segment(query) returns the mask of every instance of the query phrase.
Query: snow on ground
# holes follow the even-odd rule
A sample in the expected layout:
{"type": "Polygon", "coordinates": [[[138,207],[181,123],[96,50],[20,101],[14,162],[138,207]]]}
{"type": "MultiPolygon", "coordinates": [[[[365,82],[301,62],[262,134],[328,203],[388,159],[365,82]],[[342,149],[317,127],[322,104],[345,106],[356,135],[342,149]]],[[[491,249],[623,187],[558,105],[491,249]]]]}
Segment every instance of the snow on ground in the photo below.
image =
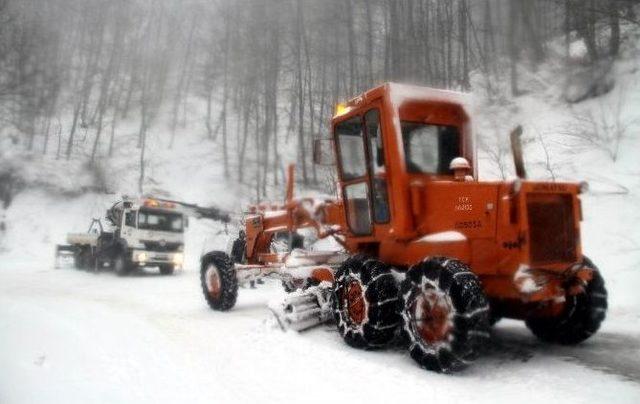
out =
{"type": "Polygon", "coordinates": [[[45,263],[38,267],[28,267],[4,262],[0,287],[0,401],[4,403],[23,402],[57,402],[80,403],[103,402],[277,402],[302,400],[306,402],[406,402],[421,399],[455,402],[473,399],[478,402],[508,402],[524,397],[535,402],[636,402],[640,396],[640,366],[637,362],[640,346],[636,335],[619,333],[607,322],[599,335],[577,348],[552,347],[540,344],[517,322],[503,321],[496,327],[493,338],[495,347],[466,371],[455,375],[440,375],[420,370],[402,349],[368,352],[347,348],[332,326],[324,326],[305,333],[283,332],[273,323],[267,308],[268,302],[282,295],[278,284],[270,283],[259,289],[241,289],[238,304],[231,312],[222,313],[210,311],[200,293],[197,271],[189,269],[172,277],[157,276],[152,270],[122,279],[110,273],[97,274],[67,269],[55,270],[45,263]]]}

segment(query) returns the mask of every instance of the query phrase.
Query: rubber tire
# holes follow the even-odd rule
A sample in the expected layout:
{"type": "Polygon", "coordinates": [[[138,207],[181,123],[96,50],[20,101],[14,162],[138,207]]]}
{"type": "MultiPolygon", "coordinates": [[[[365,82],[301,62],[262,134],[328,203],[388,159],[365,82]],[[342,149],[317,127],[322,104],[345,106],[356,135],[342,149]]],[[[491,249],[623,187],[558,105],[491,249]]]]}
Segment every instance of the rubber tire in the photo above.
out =
{"type": "Polygon", "coordinates": [[[73,256],[74,263],[74,267],[77,269],[84,269],[84,251],[85,250],[81,249],[78,251],[74,252],[74,258],[73,256]]]}
{"type": "Polygon", "coordinates": [[[338,331],[346,343],[354,348],[373,349],[382,348],[390,343],[396,335],[400,324],[398,290],[398,285],[391,271],[391,267],[375,259],[360,254],[347,259],[340,267],[335,275],[335,284],[332,296],[332,308],[338,331]],[[349,284],[354,281],[358,282],[363,291],[366,307],[364,320],[358,325],[351,324],[346,303],[341,297],[346,291],[349,284]]]}
{"type": "Polygon", "coordinates": [[[90,271],[97,271],[97,264],[98,260],[97,259],[93,254],[91,246],[84,249],[83,255],[84,269],[90,271]]]}
{"type": "Polygon", "coordinates": [[[478,278],[467,265],[457,260],[441,257],[431,257],[411,267],[407,272],[406,276],[400,287],[402,322],[401,335],[408,344],[410,355],[421,367],[432,371],[449,373],[461,369],[477,358],[489,339],[489,304],[478,278]],[[439,347],[437,350],[422,339],[410,324],[410,307],[417,294],[423,290],[423,284],[429,288],[436,288],[449,298],[454,312],[452,326],[449,336],[449,343],[439,347]]]}
{"type": "Polygon", "coordinates": [[[119,276],[125,276],[131,273],[133,269],[133,265],[131,261],[127,256],[127,251],[118,251],[112,259],[111,266],[116,274],[119,276]]]}
{"type": "Polygon", "coordinates": [[[567,297],[565,308],[560,316],[550,318],[534,317],[527,319],[525,323],[532,333],[542,341],[567,345],[575,345],[585,340],[596,333],[605,317],[608,305],[605,283],[598,269],[588,258],[584,257],[583,265],[594,269],[593,277],[586,286],[585,292],[575,296],[567,297]]]}
{"type": "Polygon", "coordinates": [[[220,311],[227,311],[234,307],[237,300],[238,292],[238,283],[234,264],[229,256],[223,252],[214,252],[206,255],[203,259],[201,265],[200,278],[203,294],[208,304],[213,310],[220,311]],[[206,274],[208,268],[211,263],[217,267],[221,285],[221,294],[217,299],[210,295],[207,287],[206,274]]]}
{"type": "Polygon", "coordinates": [[[159,266],[159,270],[161,275],[172,275],[174,272],[174,265],[170,264],[168,265],[161,265],[159,266]]]}
{"type": "Polygon", "coordinates": [[[75,268],[83,270],[87,270],[92,269],[91,261],[92,261],[91,247],[85,247],[80,247],[79,251],[74,254],[74,264],[75,268]]]}

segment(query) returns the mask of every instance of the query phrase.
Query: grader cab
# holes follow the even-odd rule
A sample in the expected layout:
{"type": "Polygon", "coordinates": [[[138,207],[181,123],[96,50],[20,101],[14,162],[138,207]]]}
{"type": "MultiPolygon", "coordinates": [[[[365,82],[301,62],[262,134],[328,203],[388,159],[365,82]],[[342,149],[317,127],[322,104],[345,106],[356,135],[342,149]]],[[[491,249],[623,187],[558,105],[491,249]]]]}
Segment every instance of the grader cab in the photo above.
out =
{"type": "MultiPolygon", "coordinates": [[[[581,184],[531,181],[522,178],[506,182],[479,182],[470,115],[465,95],[459,93],[388,83],[366,92],[338,107],[331,124],[331,139],[337,172],[337,198],[332,200],[296,199],[293,194],[293,168],[290,172],[285,204],[251,206],[246,216],[243,236],[236,241],[231,255],[216,251],[203,256],[201,278],[204,295],[212,308],[225,311],[234,306],[239,283],[275,276],[294,291],[277,313],[283,323],[300,330],[333,318],[342,337],[349,345],[362,348],[382,348],[401,335],[413,359],[428,370],[455,371],[474,359],[488,340],[490,325],[502,317],[524,320],[535,335],[546,341],[574,345],[596,332],[605,316],[607,299],[604,282],[596,267],[583,254],[580,240],[581,184]],[[287,237],[292,245],[300,228],[314,228],[320,238],[333,237],[344,249],[338,253],[294,249],[287,253],[274,252],[271,246],[278,237],[287,237]]],[[[524,178],[524,168],[520,159],[517,172],[524,178]]],[[[321,160],[322,153],[315,151],[316,160],[321,160]]],[[[521,155],[517,146],[513,155],[521,155]]]]}

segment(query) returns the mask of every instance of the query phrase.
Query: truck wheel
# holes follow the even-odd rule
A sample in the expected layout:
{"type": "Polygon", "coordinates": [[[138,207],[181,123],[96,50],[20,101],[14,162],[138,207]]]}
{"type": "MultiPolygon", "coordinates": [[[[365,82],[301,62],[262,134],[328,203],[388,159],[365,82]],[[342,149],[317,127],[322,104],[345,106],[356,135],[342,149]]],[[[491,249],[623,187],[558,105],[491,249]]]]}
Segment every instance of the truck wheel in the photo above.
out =
{"type": "Polygon", "coordinates": [[[74,265],[77,269],[88,270],[93,269],[95,263],[95,259],[92,253],[91,247],[85,246],[79,248],[81,249],[74,254],[74,265]]]}
{"type": "Polygon", "coordinates": [[[526,320],[527,327],[540,339],[544,341],[569,345],[580,343],[596,333],[605,317],[607,308],[607,293],[604,281],[596,266],[585,256],[583,266],[593,269],[593,277],[584,287],[582,292],[576,295],[566,296],[565,306],[561,315],[554,317],[531,317],[526,320]]]}
{"type": "Polygon", "coordinates": [[[332,301],[334,317],[340,334],[348,345],[353,347],[370,349],[384,347],[395,337],[397,329],[400,323],[399,312],[398,286],[389,266],[377,260],[361,255],[356,255],[346,260],[337,271],[335,277],[335,284],[332,301]]]}
{"type": "Polygon", "coordinates": [[[411,267],[400,287],[402,327],[402,335],[408,343],[411,357],[421,366],[429,370],[447,372],[458,370],[476,358],[489,337],[489,304],[476,275],[471,272],[469,267],[460,261],[443,257],[433,257],[411,267]]]}
{"type": "Polygon", "coordinates": [[[201,270],[201,284],[204,296],[207,302],[212,309],[219,311],[226,311],[231,309],[236,303],[238,292],[238,283],[234,264],[226,253],[222,252],[214,252],[204,257],[202,261],[201,270]]]}
{"type": "Polygon", "coordinates": [[[125,276],[129,274],[132,270],[133,266],[129,259],[128,259],[126,251],[121,251],[116,253],[111,262],[111,266],[115,272],[119,276],[125,276]]]}
{"type": "Polygon", "coordinates": [[[77,269],[84,269],[84,249],[75,250],[73,260],[74,258],[74,267],[77,269]]]}
{"type": "Polygon", "coordinates": [[[159,269],[161,275],[169,275],[173,274],[174,270],[174,265],[168,264],[170,265],[160,265],[159,269]]]}

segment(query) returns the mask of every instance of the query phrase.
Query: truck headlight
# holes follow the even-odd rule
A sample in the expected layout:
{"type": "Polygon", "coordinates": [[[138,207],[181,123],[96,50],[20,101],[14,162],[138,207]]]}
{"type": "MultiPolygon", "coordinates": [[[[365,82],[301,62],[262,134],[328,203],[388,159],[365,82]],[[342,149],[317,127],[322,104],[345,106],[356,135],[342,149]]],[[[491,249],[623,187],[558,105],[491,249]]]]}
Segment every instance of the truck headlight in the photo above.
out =
{"type": "Polygon", "coordinates": [[[145,262],[148,258],[148,256],[146,252],[139,252],[137,256],[138,261],[143,262],[145,262]]]}
{"type": "Polygon", "coordinates": [[[173,260],[172,258],[173,263],[177,265],[181,265],[183,263],[184,259],[184,255],[181,253],[177,253],[173,255],[173,260]]]}

